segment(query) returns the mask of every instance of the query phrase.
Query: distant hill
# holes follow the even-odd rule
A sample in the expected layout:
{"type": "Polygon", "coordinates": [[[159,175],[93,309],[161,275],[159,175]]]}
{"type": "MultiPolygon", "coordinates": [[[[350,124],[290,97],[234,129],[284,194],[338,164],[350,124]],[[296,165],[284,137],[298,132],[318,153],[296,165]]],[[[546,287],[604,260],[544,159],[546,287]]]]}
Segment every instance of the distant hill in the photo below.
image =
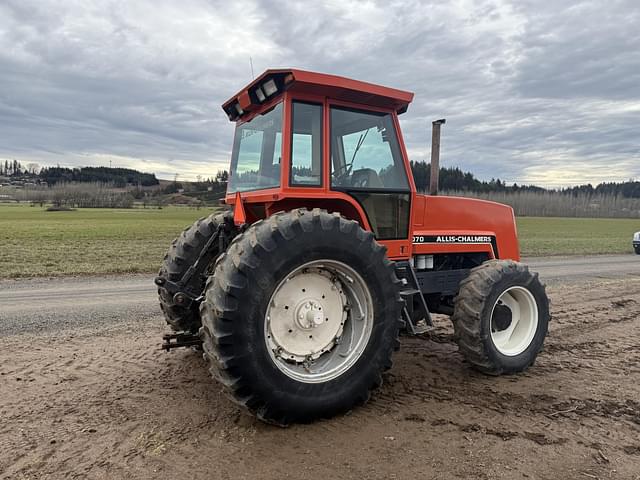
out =
{"type": "Polygon", "coordinates": [[[160,184],[154,173],[144,173],[136,170],[123,168],[95,167],[84,167],[71,169],[63,167],[45,167],[38,173],[38,178],[50,185],[54,185],[60,182],[100,182],[114,185],[116,187],[124,187],[128,185],[152,186],[160,184]]]}

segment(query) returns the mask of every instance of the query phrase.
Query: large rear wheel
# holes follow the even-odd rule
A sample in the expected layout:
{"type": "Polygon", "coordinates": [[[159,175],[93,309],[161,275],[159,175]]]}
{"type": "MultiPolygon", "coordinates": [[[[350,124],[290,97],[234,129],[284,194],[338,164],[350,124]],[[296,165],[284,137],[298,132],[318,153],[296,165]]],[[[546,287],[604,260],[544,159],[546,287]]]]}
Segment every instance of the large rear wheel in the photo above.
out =
{"type": "Polygon", "coordinates": [[[205,300],[201,306],[203,348],[213,376],[224,384],[234,400],[265,421],[282,425],[297,422],[306,422],[339,414],[367,401],[372,390],[381,384],[381,373],[391,367],[391,355],[398,342],[402,301],[399,294],[400,283],[383,247],[354,221],[316,209],[312,211],[300,210],[277,214],[266,220],[258,222],[237,237],[217,263],[214,276],[208,280],[205,300]]]}

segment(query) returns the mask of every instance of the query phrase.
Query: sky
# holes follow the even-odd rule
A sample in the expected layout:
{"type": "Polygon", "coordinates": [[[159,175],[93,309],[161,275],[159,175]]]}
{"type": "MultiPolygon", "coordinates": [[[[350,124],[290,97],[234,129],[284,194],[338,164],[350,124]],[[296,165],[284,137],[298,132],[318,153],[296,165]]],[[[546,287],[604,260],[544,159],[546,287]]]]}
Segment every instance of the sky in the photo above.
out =
{"type": "Polygon", "coordinates": [[[400,120],[410,159],[420,161],[429,157],[431,120],[447,118],[442,134],[441,165],[461,167],[486,180],[498,177],[510,183],[533,183],[549,187],[640,178],[640,3],[636,0],[580,1],[392,1],[215,1],[3,0],[0,4],[0,159],[17,159],[24,163],[67,166],[112,165],[156,173],[161,178],[195,179],[198,174],[208,178],[228,165],[234,129],[219,105],[252,80],[251,59],[255,76],[268,68],[291,67],[341,75],[415,92],[415,100],[400,120]]]}

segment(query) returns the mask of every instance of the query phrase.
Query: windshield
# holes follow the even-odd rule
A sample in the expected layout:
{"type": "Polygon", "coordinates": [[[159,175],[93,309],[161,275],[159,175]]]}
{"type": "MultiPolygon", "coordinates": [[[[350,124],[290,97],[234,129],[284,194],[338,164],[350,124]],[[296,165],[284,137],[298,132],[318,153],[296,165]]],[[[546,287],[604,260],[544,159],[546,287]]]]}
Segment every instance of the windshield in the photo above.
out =
{"type": "Polygon", "coordinates": [[[245,191],[278,187],[280,183],[281,150],[282,132],[282,104],[280,103],[268,112],[236,127],[231,163],[231,168],[228,188],[228,192],[245,191]]]}

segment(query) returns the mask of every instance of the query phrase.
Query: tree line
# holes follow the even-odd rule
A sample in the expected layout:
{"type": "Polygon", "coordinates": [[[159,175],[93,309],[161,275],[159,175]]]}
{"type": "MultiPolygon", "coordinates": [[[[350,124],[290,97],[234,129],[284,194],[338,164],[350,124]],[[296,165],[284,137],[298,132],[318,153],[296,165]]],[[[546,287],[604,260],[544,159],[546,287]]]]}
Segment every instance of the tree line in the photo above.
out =
{"type": "MultiPolygon", "coordinates": [[[[40,168],[36,163],[23,164],[16,160],[4,160],[0,165],[0,176],[27,179],[36,183],[45,183],[50,186],[60,183],[101,183],[120,188],[130,185],[145,186],[158,186],[159,182],[154,173],[144,173],[133,169],[104,167],[88,167],[70,168],[57,166],[40,168]]],[[[439,184],[441,191],[458,191],[474,193],[533,192],[541,193],[552,192],[576,196],[615,196],[625,198],[640,198],[640,181],[631,180],[624,182],[604,182],[597,185],[586,184],[558,189],[548,189],[533,185],[519,185],[515,183],[510,185],[498,178],[485,181],[477,179],[473,173],[464,171],[457,167],[441,167],[439,184]]],[[[411,161],[411,169],[416,186],[419,191],[428,191],[430,178],[430,163],[411,161]]],[[[213,185],[226,184],[229,174],[227,170],[221,170],[212,178],[203,178],[199,176],[196,185],[203,188],[213,185]]],[[[175,179],[166,189],[171,193],[184,187],[175,179]]]]}
{"type": "MultiPolygon", "coordinates": [[[[498,178],[487,181],[478,180],[471,172],[465,172],[457,167],[440,167],[439,189],[443,191],[452,191],[476,193],[508,193],[523,192],[546,193],[557,193],[575,196],[617,196],[625,198],[640,198],[640,181],[631,180],[624,182],[601,183],[595,186],[588,184],[558,189],[548,189],[533,185],[519,185],[515,183],[510,185],[498,178]]],[[[411,169],[418,191],[428,191],[430,180],[430,163],[411,161],[411,169]]]]}
{"type": "Polygon", "coordinates": [[[29,163],[24,166],[17,160],[11,160],[5,159],[4,162],[0,161],[0,176],[10,177],[11,176],[37,175],[39,171],[39,165],[36,163],[29,163]]]}
{"type": "Polygon", "coordinates": [[[159,181],[153,173],[144,173],[133,169],[104,167],[88,167],[70,168],[57,166],[40,168],[37,163],[30,163],[24,166],[19,161],[15,160],[0,162],[0,176],[27,179],[36,183],[45,183],[51,186],[60,183],[102,183],[109,184],[119,188],[129,185],[151,186],[158,185],[159,181]]]}
{"type": "Polygon", "coordinates": [[[585,193],[576,193],[568,194],[557,191],[550,191],[538,192],[521,190],[520,191],[485,192],[451,191],[442,192],[446,195],[472,197],[497,202],[511,206],[517,216],[558,217],[616,218],[640,218],[640,198],[632,198],[609,194],[585,193]]]}
{"type": "Polygon", "coordinates": [[[140,172],[136,170],[124,168],[94,167],[67,168],[63,167],[46,167],[41,169],[38,176],[41,181],[45,181],[50,185],[54,185],[58,183],[69,183],[73,182],[86,183],[98,182],[111,184],[116,187],[124,187],[128,185],[153,186],[160,184],[155,174],[140,172]]]}

